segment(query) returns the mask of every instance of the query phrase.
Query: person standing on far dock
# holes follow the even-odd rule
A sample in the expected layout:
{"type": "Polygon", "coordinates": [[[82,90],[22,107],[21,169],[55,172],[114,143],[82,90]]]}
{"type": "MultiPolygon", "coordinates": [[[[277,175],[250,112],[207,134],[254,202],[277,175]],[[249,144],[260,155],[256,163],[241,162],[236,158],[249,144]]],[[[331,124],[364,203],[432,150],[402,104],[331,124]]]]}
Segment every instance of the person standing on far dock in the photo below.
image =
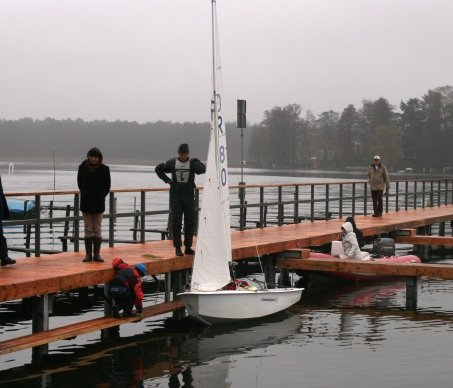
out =
{"type": "Polygon", "coordinates": [[[16,261],[8,257],[8,250],[6,238],[4,237],[3,230],[2,220],[7,219],[11,216],[10,215],[5,196],[3,190],[1,176],[0,177],[0,252],[1,266],[5,266],[9,264],[15,264],[16,261]]]}
{"type": "Polygon", "coordinates": [[[109,193],[111,185],[111,180],[109,167],[102,163],[104,157],[98,148],[91,148],[87,154],[87,158],[80,165],[78,170],[77,181],[81,196],[81,207],[84,223],[84,237],[86,254],[82,262],[104,262],[100,255],[100,249],[102,240],[101,227],[102,220],[105,209],[105,198],[109,193]]]}
{"type": "Polygon", "coordinates": [[[373,206],[373,210],[374,212],[373,217],[381,217],[383,212],[383,196],[384,188],[386,191],[386,196],[388,196],[390,185],[388,173],[385,165],[381,163],[380,156],[376,155],[373,160],[372,164],[368,167],[368,179],[372,196],[373,206]]]}
{"type": "Polygon", "coordinates": [[[170,185],[170,205],[172,216],[173,245],[177,256],[183,256],[185,254],[193,255],[195,253],[192,248],[193,237],[196,226],[196,218],[194,194],[195,184],[195,174],[201,174],[205,172],[206,168],[204,164],[198,159],[189,157],[189,145],[185,143],[179,146],[178,151],[178,156],[156,166],[155,171],[160,179],[170,185]],[[182,244],[181,237],[181,231],[183,214],[184,216],[184,243],[185,249],[183,254],[181,248],[182,244]],[[166,174],[171,173],[171,178],[166,174]]]}

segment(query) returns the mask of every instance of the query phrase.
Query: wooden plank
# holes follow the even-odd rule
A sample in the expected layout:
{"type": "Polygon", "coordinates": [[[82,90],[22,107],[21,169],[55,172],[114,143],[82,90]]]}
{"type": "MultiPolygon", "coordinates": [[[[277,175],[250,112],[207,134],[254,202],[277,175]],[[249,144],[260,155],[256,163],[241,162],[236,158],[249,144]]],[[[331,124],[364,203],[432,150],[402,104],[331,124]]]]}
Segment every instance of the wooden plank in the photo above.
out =
{"type": "Polygon", "coordinates": [[[310,253],[311,253],[310,249],[307,249],[304,248],[300,249],[293,249],[287,250],[282,253],[281,253],[280,257],[287,258],[302,259],[306,259],[310,257],[310,253]]]}
{"type": "Polygon", "coordinates": [[[416,245],[427,245],[446,246],[453,247],[453,237],[441,236],[398,236],[393,237],[396,243],[404,243],[416,245]]]}
{"type": "Polygon", "coordinates": [[[277,267],[298,270],[320,271],[339,272],[356,272],[372,274],[376,274],[400,276],[423,276],[448,280],[453,280],[453,265],[430,264],[416,263],[383,263],[378,261],[368,261],[346,260],[333,259],[329,260],[325,259],[321,260],[313,259],[300,260],[284,258],[278,258],[276,263],[277,267]]]}
{"type": "Polygon", "coordinates": [[[143,310],[143,315],[138,317],[121,318],[105,317],[90,320],[52,329],[48,331],[36,333],[0,342],[0,355],[17,351],[77,336],[95,331],[112,327],[131,322],[138,321],[142,319],[163,314],[174,311],[184,307],[181,300],[164,303],[148,307],[143,310]]]}
{"type": "Polygon", "coordinates": [[[399,236],[415,236],[417,232],[416,229],[401,229],[403,230],[396,231],[393,235],[394,237],[399,236]]]}
{"type": "MultiPolygon", "coordinates": [[[[171,240],[161,240],[138,244],[118,245],[112,248],[104,247],[101,253],[106,262],[102,263],[82,263],[83,253],[68,252],[36,258],[19,258],[16,265],[0,267],[0,301],[10,300],[85,287],[96,284],[104,283],[114,277],[110,262],[116,257],[120,257],[130,264],[145,263],[149,273],[158,274],[192,268],[193,256],[176,257],[171,240]]],[[[280,253],[284,251],[328,244],[334,240],[338,240],[342,219],[331,219],[290,225],[276,226],[232,232],[232,254],[234,261],[269,254],[280,253]]],[[[383,217],[359,216],[355,217],[356,223],[366,237],[386,232],[390,232],[453,220],[453,205],[443,205],[445,206],[387,213],[383,217]]]]}

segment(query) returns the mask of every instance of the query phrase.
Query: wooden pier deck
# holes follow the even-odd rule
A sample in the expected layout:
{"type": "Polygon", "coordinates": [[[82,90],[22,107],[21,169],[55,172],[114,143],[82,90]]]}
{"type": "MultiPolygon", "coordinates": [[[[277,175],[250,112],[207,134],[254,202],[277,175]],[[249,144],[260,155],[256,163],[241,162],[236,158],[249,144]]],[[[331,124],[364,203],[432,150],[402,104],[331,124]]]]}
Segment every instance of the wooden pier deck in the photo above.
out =
{"type": "MultiPolygon", "coordinates": [[[[136,244],[119,245],[112,248],[104,247],[101,252],[105,263],[82,263],[83,253],[68,252],[32,258],[17,259],[17,264],[0,268],[0,302],[36,296],[40,296],[57,292],[71,290],[107,282],[114,276],[111,261],[116,257],[121,257],[130,264],[142,262],[148,267],[148,272],[154,274],[162,274],[192,268],[193,256],[175,257],[172,241],[163,240],[136,244]]],[[[238,260],[265,255],[278,254],[291,249],[306,248],[324,245],[338,239],[341,225],[345,220],[331,219],[317,221],[232,232],[233,259],[238,260]]],[[[445,205],[438,207],[433,207],[387,213],[381,218],[374,218],[370,216],[355,216],[356,223],[366,236],[372,236],[404,229],[415,228],[453,220],[453,205],[445,205]]],[[[0,354],[6,353],[105,328],[127,322],[134,319],[114,319],[107,317],[79,324],[71,325],[46,332],[45,336],[40,333],[36,333],[13,340],[0,342],[0,354]]],[[[318,263],[313,259],[304,260],[284,259],[279,258],[277,265],[283,268],[291,268],[323,270],[361,271],[375,273],[384,265],[371,262],[358,263],[348,260],[338,263],[318,263]]],[[[412,277],[425,276],[448,279],[453,279],[453,270],[450,266],[419,264],[385,264],[385,273],[412,277]]],[[[145,316],[150,316],[169,311],[180,308],[180,304],[169,304],[160,307],[153,306],[147,310],[145,316]]]]}
{"type": "MultiPolygon", "coordinates": [[[[12,300],[69,290],[104,283],[114,277],[110,262],[116,257],[121,257],[130,264],[142,262],[148,267],[148,273],[161,274],[191,268],[193,261],[193,256],[175,257],[171,240],[161,240],[137,244],[124,244],[111,248],[103,247],[102,252],[105,263],[82,263],[83,253],[68,252],[32,258],[22,258],[17,260],[17,264],[0,268],[0,301],[12,300]]],[[[232,232],[233,259],[237,260],[269,254],[280,253],[290,249],[320,246],[338,239],[343,220],[332,219],[329,220],[245,230],[232,232]]],[[[382,218],[374,218],[370,216],[356,216],[355,221],[366,237],[411,228],[415,228],[440,222],[453,221],[453,204],[445,206],[387,213],[382,218]]]]}

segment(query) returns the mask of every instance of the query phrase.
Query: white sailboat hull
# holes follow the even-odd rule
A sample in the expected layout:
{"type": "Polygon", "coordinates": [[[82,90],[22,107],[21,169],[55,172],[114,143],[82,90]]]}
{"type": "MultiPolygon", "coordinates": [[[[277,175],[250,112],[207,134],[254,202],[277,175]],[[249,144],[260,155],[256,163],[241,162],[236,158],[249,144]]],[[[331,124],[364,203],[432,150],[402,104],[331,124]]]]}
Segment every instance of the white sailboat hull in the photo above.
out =
{"type": "Polygon", "coordinates": [[[184,302],[187,311],[190,316],[205,324],[209,325],[263,317],[279,312],[291,306],[299,301],[303,290],[302,288],[287,288],[283,289],[276,289],[257,291],[216,291],[212,292],[190,291],[178,294],[184,302]]]}

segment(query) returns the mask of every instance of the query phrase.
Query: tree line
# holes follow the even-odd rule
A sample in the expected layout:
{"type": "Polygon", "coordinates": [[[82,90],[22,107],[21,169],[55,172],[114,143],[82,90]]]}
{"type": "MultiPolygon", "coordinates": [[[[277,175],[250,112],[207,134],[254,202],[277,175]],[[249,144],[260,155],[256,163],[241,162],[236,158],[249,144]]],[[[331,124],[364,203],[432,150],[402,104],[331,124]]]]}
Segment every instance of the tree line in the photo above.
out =
{"type": "MultiPolygon", "coordinates": [[[[416,170],[439,171],[446,166],[453,166],[453,86],[443,86],[429,91],[420,98],[411,98],[401,102],[398,109],[386,99],[364,100],[359,108],[350,104],[341,113],[331,110],[315,116],[310,110],[303,111],[299,104],[291,104],[266,110],[260,123],[250,126],[244,130],[244,158],[249,166],[288,168],[343,168],[347,166],[364,166],[374,154],[379,154],[391,170],[410,167],[416,170]]],[[[151,164],[165,160],[175,155],[179,143],[189,142],[191,154],[205,160],[209,138],[209,123],[184,122],[178,123],[163,121],[141,124],[136,122],[122,121],[109,122],[104,120],[86,121],[79,119],[58,120],[50,118],[39,120],[25,118],[17,120],[0,120],[0,161],[27,160],[51,161],[54,153],[58,161],[80,161],[92,146],[100,147],[107,162],[117,162],[151,164]]],[[[229,162],[238,165],[241,158],[241,143],[240,132],[235,123],[227,123],[229,162]]]]}
{"type": "Polygon", "coordinates": [[[284,107],[275,107],[264,112],[263,121],[252,127],[249,148],[249,157],[261,166],[289,168],[318,167],[340,167],[362,165],[370,160],[376,154],[380,155],[388,166],[395,169],[406,168],[423,171],[441,171],[444,166],[453,166],[453,86],[444,86],[429,91],[420,98],[411,98],[401,102],[398,110],[384,98],[363,101],[362,106],[357,108],[350,103],[341,113],[330,110],[315,117],[309,109],[304,114],[300,105],[290,104],[284,107]]]}
{"type": "MultiPolygon", "coordinates": [[[[59,120],[48,118],[41,120],[34,120],[29,117],[17,120],[0,120],[0,160],[4,161],[15,160],[27,160],[52,161],[53,153],[61,161],[75,162],[83,159],[90,148],[96,146],[100,148],[107,163],[112,162],[138,163],[151,164],[169,159],[176,154],[179,143],[188,143],[191,155],[198,157],[205,161],[207,154],[210,124],[206,122],[202,123],[189,122],[181,123],[166,122],[162,121],[141,124],[136,122],[120,121],[110,122],[102,120],[92,121],[85,121],[81,119],[73,119],[59,120]]],[[[238,164],[240,160],[240,133],[233,123],[228,124],[229,160],[238,164]]]]}

